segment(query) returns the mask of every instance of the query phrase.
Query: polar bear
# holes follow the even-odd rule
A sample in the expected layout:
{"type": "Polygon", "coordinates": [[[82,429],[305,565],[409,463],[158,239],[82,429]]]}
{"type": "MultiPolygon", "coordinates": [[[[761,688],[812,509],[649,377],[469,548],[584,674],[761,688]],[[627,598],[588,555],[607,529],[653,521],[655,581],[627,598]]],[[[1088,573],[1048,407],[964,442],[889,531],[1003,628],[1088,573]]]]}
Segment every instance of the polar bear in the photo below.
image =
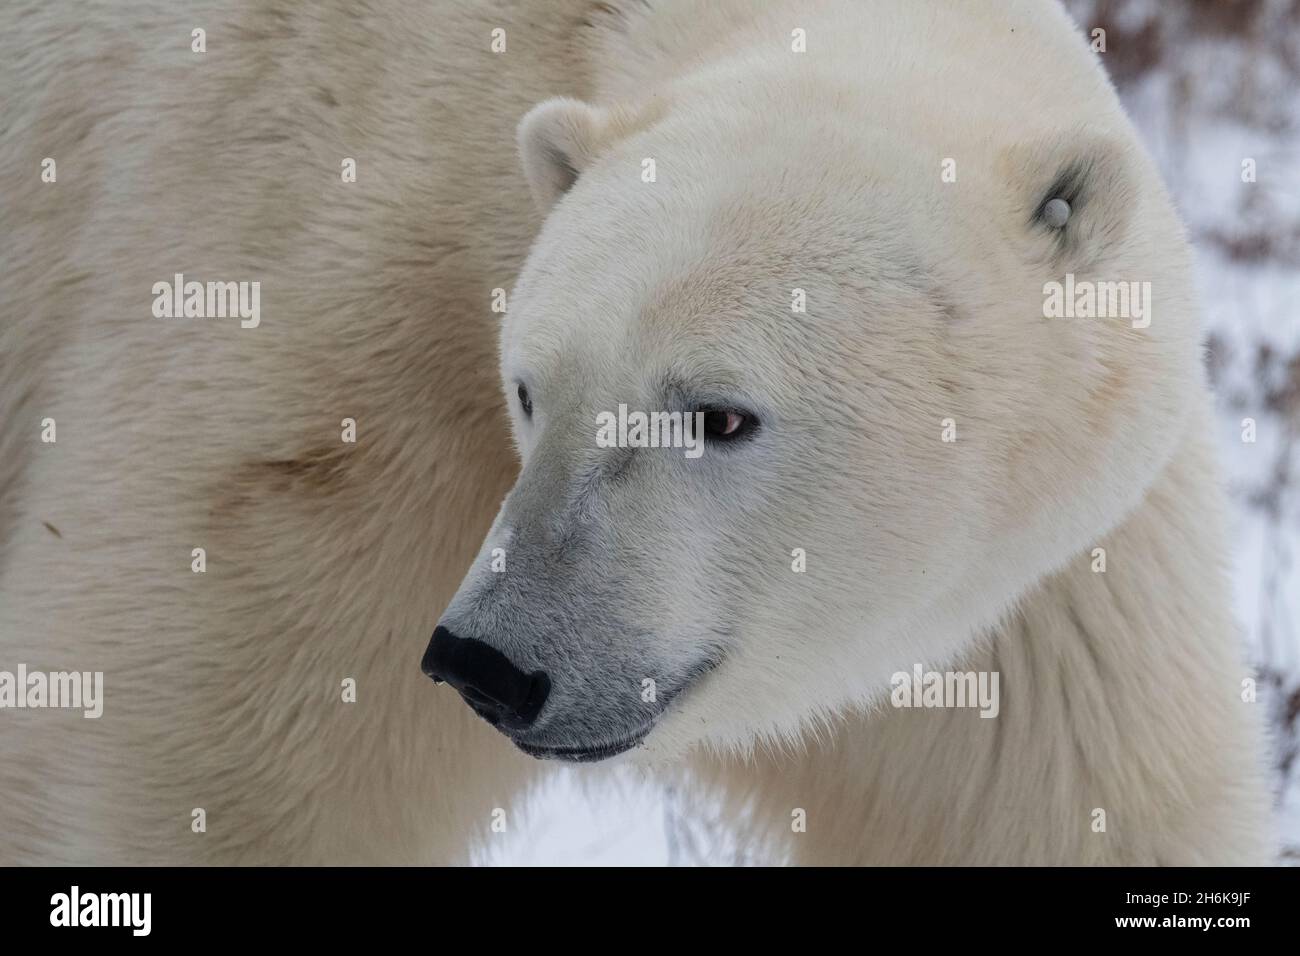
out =
{"type": "Polygon", "coordinates": [[[1,30],[0,57],[17,66],[0,156],[8,224],[0,291],[0,668],[104,673],[103,716],[39,707],[0,713],[0,863],[455,862],[546,766],[531,757],[684,761],[742,811],[748,833],[803,862],[1231,862],[1264,859],[1267,802],[1219,569],[1223,542],[1186,249],[1169,202],[1103,76],[1054,0],[950,4],[528,1],[510,6],[408,3],[373,11],[287,4],[180,15],[170,4],[30,13],[1,30]],[[916,664],[1000,673],[1000,714],[889,708],[890,681],[916,664]],[[1151,282],[1151,322],[1044,318],[1044,285],[1065,278],[1151,282]],[[599,448],[595,422],[622,404],[698,421],[706,450],[599,448]],[[182,275],[202,283],[259,283],[259,318],[153,313],[154,288],[182,275]]]}
{"type": "Polygon", "coordinates": [[[792,760],[766,756],[748,784],[736,767],[720,775],[761,825],[821,831],[794,851],[807,861],[922,863],[1235,863],[1267,859],[1267,802],[1246,672],[1236,658],[1221,564],[1224,549],[1188,250],[1169,200],[1095,59],[1056,3],[876,3],[714,10],[662,3],[626,14],[589,100],[555,98],[532,109],[519,128],[521,157],[546,222],[519,278],[503,328],[500,371],[523,469],[428,647],[423,666],[529,755],[595,761],[638,748],[657,759],[707,747],[727,754],[794,747],[850,714],[829,744],[792,760]],[[889,710],[898,674],[959,664],[1002,688],[989,710],[889,710]],[[696,420],[704,455],[632,439],[606,449],[598,434],[615,410],[696,420]]]}

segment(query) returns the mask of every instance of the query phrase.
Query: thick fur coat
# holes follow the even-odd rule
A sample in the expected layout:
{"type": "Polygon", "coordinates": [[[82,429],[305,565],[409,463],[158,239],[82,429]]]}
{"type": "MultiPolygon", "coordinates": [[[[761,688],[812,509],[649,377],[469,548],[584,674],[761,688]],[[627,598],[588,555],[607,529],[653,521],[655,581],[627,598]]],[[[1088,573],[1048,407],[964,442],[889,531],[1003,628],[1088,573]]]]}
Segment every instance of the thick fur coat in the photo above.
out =
{"type": "Polygon", "coordinates": [[[1187,248],[1169,200],[1094,57],[1056,2],[597,3],[525,3],[261,4],[8,5],[0,35],[8,98],[0,138],[5,228],[0,290],[0,667],[105,672],[104,717],[55,710],[0,712],[0,862],[456,862],[537,773],[535,764],[418,672],[419,653],[439,615],[524,663],[556,669],[547,726],[557,735],[603,734],[631,706],[610,689],[646,673],[681,684],[635,757],[697,767],[699,781],[736,804],[741,833],[799,861],[909,863],[1235,863],[1269,858],[1259,739],[1227,608],[1224,541],[1187,248]],[[763,426],[745,457],[709,455],[690,477],[658,463],[604,475],[580,440],[593,411],[645,391],[649,368],[762,405],[763,426]],[[1001,714],[889,708],[889,675],[917,662],[1001,673],[1001,714]],[[1043,318],[1043,285],[1065,275],[1151,282],[1156,305],[1150,325],[1043,318]],[[260,281],[262,321],[153,317],[151,287],[178,273],[200,281],[260,281]],[[527,576],[491,590],[480,575],[493,548],[519,546],[527,576]],[[1042,221],[1043,201],[1064,191],[1075,207],[1063,232],[1042,221]],[[563,579],[549,549],[568,539],[579,567],[563,579]],[[521,376],[534,383],[535,420],[512,399],[521,376]],[[808,292],[807,316],[790,315],[791,288],[808,292]],[[495,290],[509,290],[506,320],[492,311],[495,290]],[[57,182],[41,182],[42,158],[57,160],[57,182]]]}

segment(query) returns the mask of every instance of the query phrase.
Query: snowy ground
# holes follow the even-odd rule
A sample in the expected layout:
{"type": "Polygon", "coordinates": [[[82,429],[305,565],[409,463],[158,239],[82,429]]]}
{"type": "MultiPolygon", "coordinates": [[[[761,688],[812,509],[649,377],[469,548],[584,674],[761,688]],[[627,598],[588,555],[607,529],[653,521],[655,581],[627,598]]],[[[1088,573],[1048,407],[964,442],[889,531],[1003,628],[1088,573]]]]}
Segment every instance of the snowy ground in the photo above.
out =
{"type": "Polygon", "coordinates": [[[499,833],[489,833],[474,860],[475,864],[537,866],[613,866],[636,865],[661,866],[670,864],[669,847],[672,821],[668,794],[652,783],[630,780],[617,787],[607,784],[583,785],[578,782],[582,769],[566,769],[559,772],[535,798],[527,818],[499,833]]]}
{"type": "MultiPolygon", "coordinates": [[[[1286,862],[1300,863],[1300,565],[1300,0],[1066,0],[1082,29],[1106,28],[1108,49],[1101,56],[1164,173],[1192,236],[1210,336],[1208,360],[1219,400],[1222,458],[1230,489],[1236,607],[1248,654],[1261,670],[1261,701],[1274,732],[1279,818],[1286,862]],[[1241,421],[1255,419],[1258,440],[1243,443],[1241,421]],[[1254,159],[1256,182],[1242,182],[1243,160],[1254,159]]],[[[577,771],[565,771],[538,795],[528,820],[487,840],[477,862],[525,864],[667,864],[683,860],[728,858],[725,835],[705,853],[680,853],[681,824],[672,795],[652,781],[627,778],[617,786],[579,787],[577,771]]]]}

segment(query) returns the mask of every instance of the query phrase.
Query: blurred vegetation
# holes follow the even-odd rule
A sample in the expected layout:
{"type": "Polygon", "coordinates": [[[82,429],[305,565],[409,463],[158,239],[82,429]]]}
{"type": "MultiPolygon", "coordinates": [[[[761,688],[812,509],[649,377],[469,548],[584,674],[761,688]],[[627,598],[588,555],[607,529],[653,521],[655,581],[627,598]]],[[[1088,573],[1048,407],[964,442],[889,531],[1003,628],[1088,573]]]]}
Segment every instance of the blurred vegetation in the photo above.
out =
{"type": "Polygon", "coordinates": [[[1160,164],[1189,228],[1208,295],[1207,365],[1227,433],[1235,433],[1243,417],[1255,418],[1269,440],[1260,442],[1261,456],[1247,470],[1240,445],[1227,451],[1237,529],[1259,529],[1261,561],[1237,579],[1238,589],[1258,598],[1255,619],[1244,621],[1272,726],[1278,800],[1283,820],[1284,859],[1300,861],[1300,639],[1295,618],[1300,606],[1300,344],[1300,62],[1300,0],[1064,0],[1085,33],[1099,26],[1107,32],[1103,63],[1160,164]],[[1247,187],[1240,181],[1240,161],[1248,155],[1258,161],[1258,181],[1247,187]]]}

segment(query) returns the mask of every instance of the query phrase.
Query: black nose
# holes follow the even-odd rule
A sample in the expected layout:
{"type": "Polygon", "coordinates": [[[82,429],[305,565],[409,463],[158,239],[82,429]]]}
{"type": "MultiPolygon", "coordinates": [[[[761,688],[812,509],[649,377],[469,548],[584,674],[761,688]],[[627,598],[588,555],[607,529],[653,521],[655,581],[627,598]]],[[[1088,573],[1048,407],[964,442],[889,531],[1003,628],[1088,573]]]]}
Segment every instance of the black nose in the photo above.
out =
{"type": "Polygon", "coordinates": [[[422,660],[422,671],[435,680],[444,681],[456,688],[471,708],[490,723],[508,730],[522,730],[532,725],[543,707],[550,689],[550,680],[544,672],[525,673],[513,665],[502,652],[480,640],[458,637],[443,626],[437,626],[422,660]]]}

